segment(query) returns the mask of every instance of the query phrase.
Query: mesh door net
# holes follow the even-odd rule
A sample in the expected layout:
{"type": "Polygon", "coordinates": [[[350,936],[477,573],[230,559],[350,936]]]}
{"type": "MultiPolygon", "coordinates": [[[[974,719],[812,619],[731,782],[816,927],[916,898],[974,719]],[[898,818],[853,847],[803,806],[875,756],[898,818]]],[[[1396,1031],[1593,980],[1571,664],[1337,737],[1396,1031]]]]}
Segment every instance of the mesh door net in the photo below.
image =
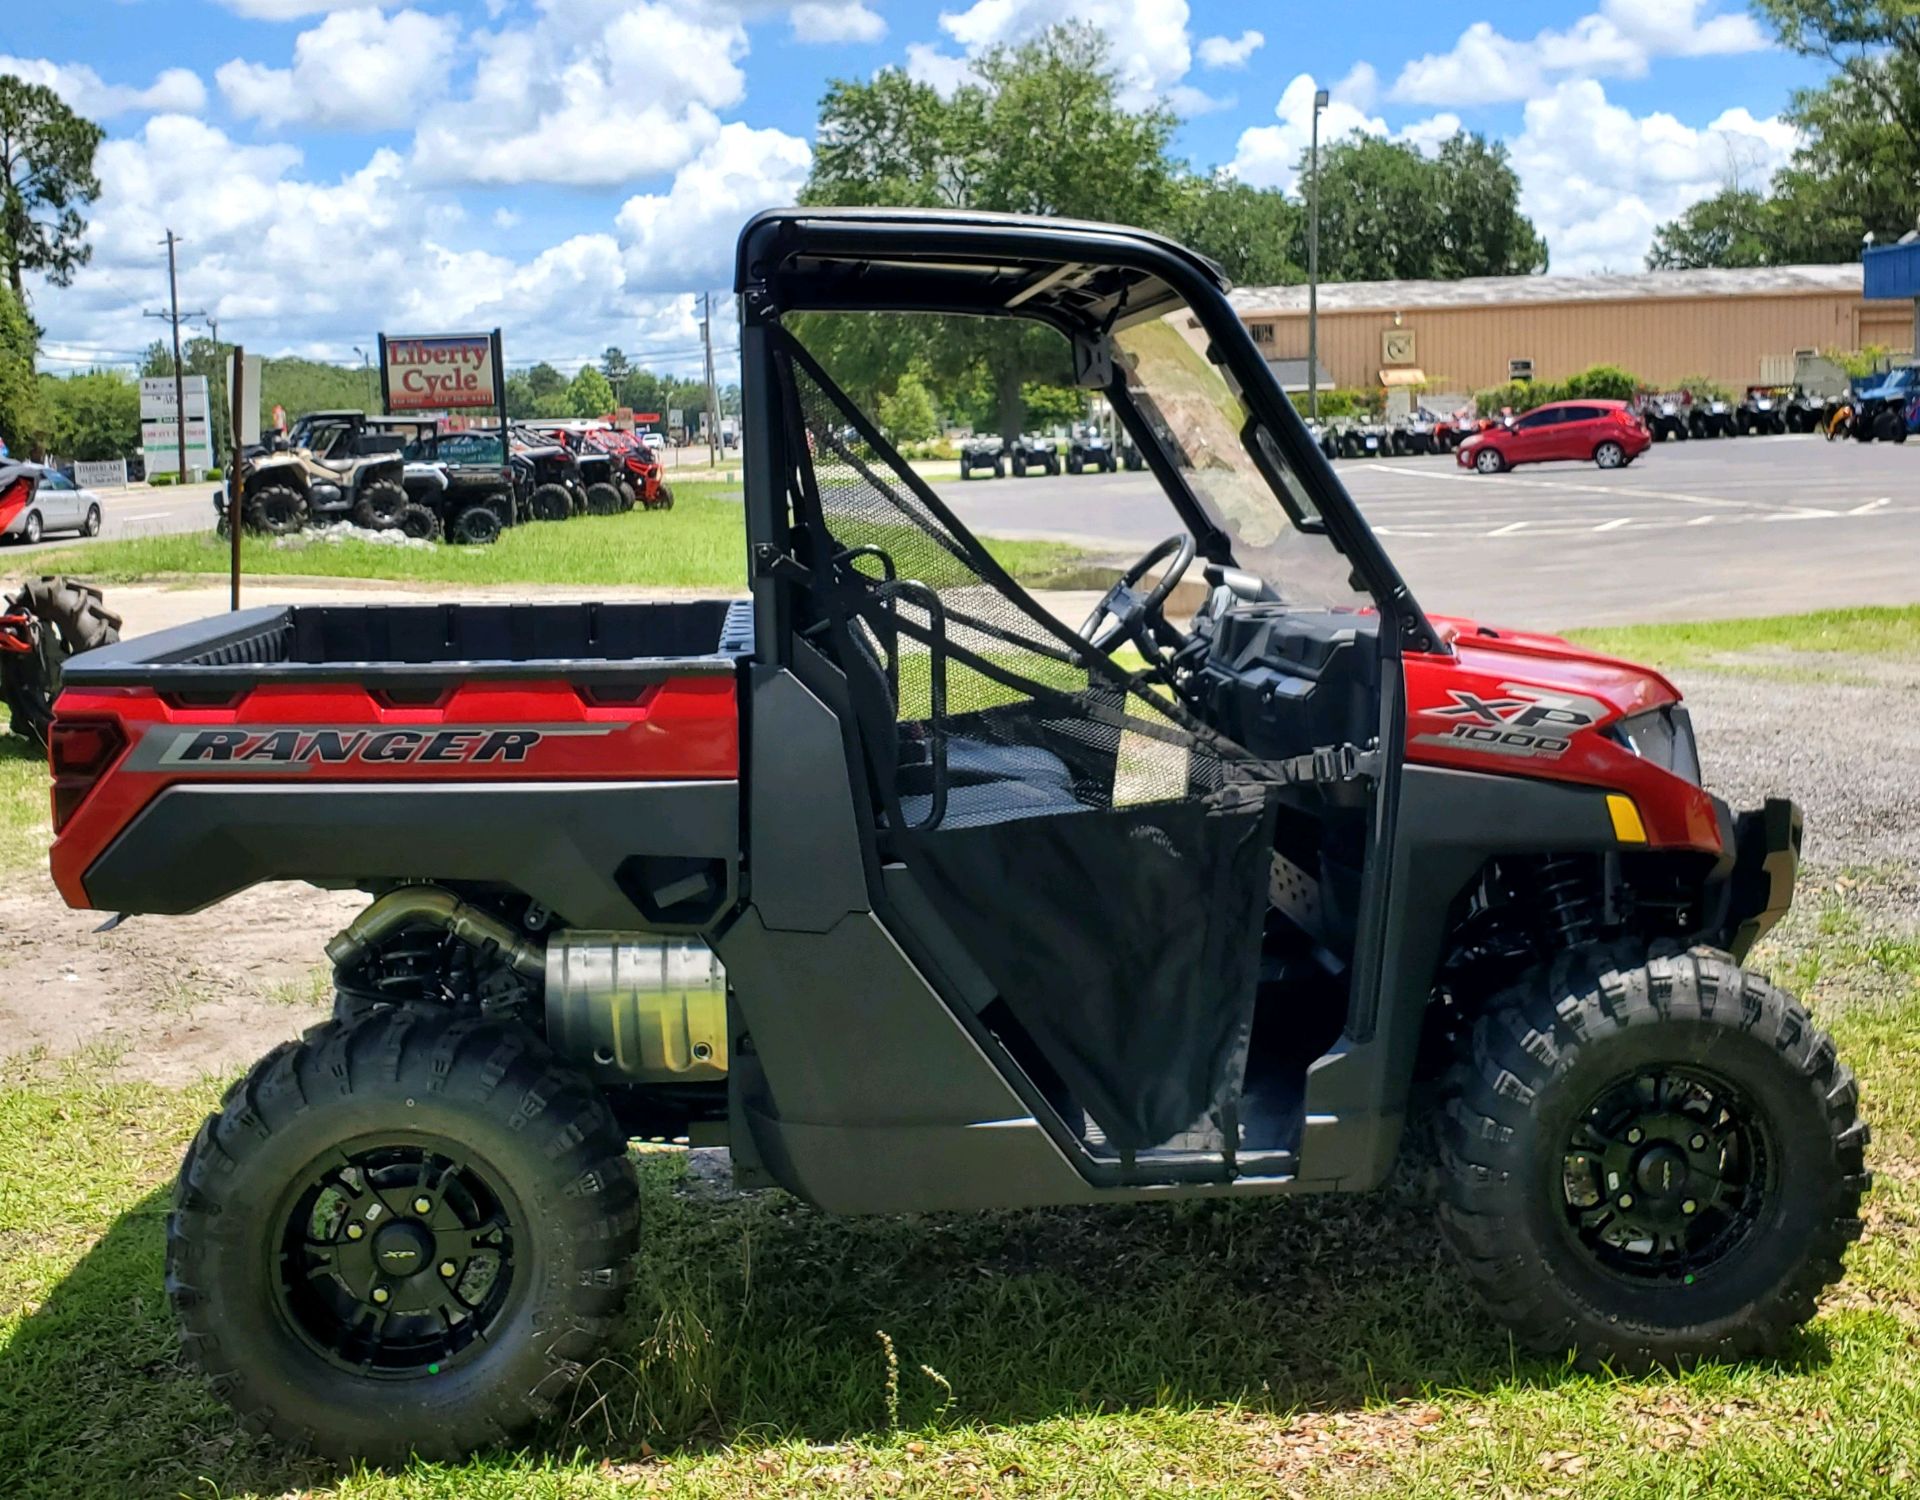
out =
{"type": "Polygon", "coordinates": [[[1241,1083],[1257,973],[1271,822],[1265,798],[1227,775],[1228,747],[1046,614],[1005,572],[789,337],[784,358],[794,439],[797,547],[810,571],[815,636],[825,635],[849,680],[883,834],[1111,1144],[1127,1152],[1146,1149],[1197,1127],[1228,1125],[1241,1083]]]}

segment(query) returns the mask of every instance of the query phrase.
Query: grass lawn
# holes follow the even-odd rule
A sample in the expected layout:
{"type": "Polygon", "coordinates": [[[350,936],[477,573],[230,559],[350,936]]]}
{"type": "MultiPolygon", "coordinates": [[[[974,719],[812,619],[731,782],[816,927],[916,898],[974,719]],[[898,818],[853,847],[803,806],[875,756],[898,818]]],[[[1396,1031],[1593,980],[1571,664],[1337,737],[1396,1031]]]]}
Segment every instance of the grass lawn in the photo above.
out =
{"type": "MultiPolygon", "coordinates": [[[[350,541],[310,541],[284,546],[259,537],[242,538],[242,566],[245,574],[342,577],[428,583],[672,586],[744,591],[745,585],[744,514],[737,485],[676,483],[676,503],[670,511],[635,511],[612,517],[580,517],[558,524],[532,524],[508,529],[495,545],[476,548],[442,546],[427,550],[350,541]]],[[[71,572],[106,585],[170,576],[226,575],[228,546],[210,531],[90,543],[37,556],[32,563],[36,572],[71,572]]],[[[991,541],[993,551],[1016,576],[1031,580],[1063,572],[1081,559],[1081,549],[1046,541],[991,541]]]]}
{"type": "Polygon", "coordinates": [[[1867,655],[1920,654],[1920,607],[1870,607],[1825,611],[1800,615],[1675,624],[1586,629],[1569,632],[1571,638],[1592,649],[1631,660],[1653,661],[1667,667],[1699,664],[1724,654],[1760,651],[1784,651],[1867,655]]]}
{"type": "Polygon", "coordinates": [[[43,860],[50,835],[50,779],[45,757],[33,743],[20,736],[0,732],[0,875],[43,860]]]}

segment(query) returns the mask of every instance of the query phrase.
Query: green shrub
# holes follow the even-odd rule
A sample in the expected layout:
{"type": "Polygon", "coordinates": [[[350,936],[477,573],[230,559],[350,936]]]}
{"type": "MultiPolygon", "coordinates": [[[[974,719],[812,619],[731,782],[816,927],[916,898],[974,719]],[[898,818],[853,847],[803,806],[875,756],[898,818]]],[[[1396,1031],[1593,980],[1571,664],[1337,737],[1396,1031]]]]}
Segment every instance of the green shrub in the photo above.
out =
{"type": "MultiPolygon", "coordinates": [[[[1383,395],[1377,390],[1354,388],[1325,389],[1318,393],[1319,414],[1322,420],[1335,420],[1352,417],[1377,415],[1384,407],[1383,395]]],[[[1290,400],[1303,416],[1308,412],[1310,405],[1308,393],[1298,391],[1289,393],[1290,400]]]]}
{"type": "Polygon", "coordinates": [[[1733,393],[1725,386],[1704,375],[1684,377],[1678,384],[1677,389],[1688,391],[1696,401],[1734,401],[1733,393]]]}
{"type": "Polygon", "coordinates": [[[1613,365],[1597,365],[1569,377],[1564,386],[1567,398],[1630,401],[1645,387],[1645,383],[1625,370],[1613,365]]]}
{"type": "Polygon", "coordinates": [[[1568,389],[1561,383],[1549,381],[1511,381],[1477,393],[1476,400],[1479,410],[1485,415],[1495,415],[1507,407],[1518,413],[1529,411],[1539,406],[1566,399],[1568,389]]]}
{"type": "Polygon", "coordinates": [[[957,459],[958,449],[953,443],[945,439],[935,440],[898,444],[901,455],[909,461],[951,461],[957,459]]]}

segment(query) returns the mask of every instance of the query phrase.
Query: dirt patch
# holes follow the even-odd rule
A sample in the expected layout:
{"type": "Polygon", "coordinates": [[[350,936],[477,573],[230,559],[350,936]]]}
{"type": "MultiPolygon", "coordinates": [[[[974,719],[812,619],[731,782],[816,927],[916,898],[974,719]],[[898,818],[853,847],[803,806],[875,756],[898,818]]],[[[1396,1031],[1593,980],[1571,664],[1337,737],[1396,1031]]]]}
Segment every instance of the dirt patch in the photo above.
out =
{"type": "Polygon", "coordinates": [[[14,1073],[45,1060],[91,1049],[111,1056],[118,1075],[171,1085],[235,1072],[279,1042],[292,1037],[327,1014],[313,975],[325,942],[366,900],[357,893],[324,893],[299,884],[259,886],[207,911],[183,917],[136,917],[107,932],[95,932],[108,914],[67,909],[42,871],[31,871],[0,897],[0,929],[7,937],[0,959],[0,1073],[14,1073]]]}

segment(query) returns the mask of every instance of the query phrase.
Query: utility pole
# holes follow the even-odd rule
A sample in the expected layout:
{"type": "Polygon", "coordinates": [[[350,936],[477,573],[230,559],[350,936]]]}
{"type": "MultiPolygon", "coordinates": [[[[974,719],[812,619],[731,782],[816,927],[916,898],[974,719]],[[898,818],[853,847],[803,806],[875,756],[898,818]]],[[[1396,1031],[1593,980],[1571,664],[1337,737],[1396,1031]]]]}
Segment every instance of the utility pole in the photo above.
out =
{"type": "MultiPolygon", "coordinates": [[[[180,240],[169,228],[164,241],[168,254],[170,308],[168,312],[143,311],[143,316],[165,319],[170,323],[176,404],[176,421],[178,480],[184,484],[187,480],[186,449],[187,416],[184,401],[184,370],[180,338],[180,327],[183,317],[178,305],[176,247],[180,240]]],[[[205,311],[196,310],[185,314],[184,318],[207,321],[214,329],[217,344],[217,325],[205,311]]]]}
{"type": "Polygon", "coordinates": [[[711,469],[717,462],[718,425],[719,421],[711,330],[711,292],[702,292],[702,331],[707,399],[707,421],[711,469]]]}
{"type": "Polygon", "coordinates": [[[1330,103],[1330,92],[1324,89],[1316,92],[1313,98],[1310,165],[1309,286],[1309,339],[1308,354],[1309,418],[1318,422],[1318,314],[1319,236],[1318,135],[1320,114],[1330,103]]]}

